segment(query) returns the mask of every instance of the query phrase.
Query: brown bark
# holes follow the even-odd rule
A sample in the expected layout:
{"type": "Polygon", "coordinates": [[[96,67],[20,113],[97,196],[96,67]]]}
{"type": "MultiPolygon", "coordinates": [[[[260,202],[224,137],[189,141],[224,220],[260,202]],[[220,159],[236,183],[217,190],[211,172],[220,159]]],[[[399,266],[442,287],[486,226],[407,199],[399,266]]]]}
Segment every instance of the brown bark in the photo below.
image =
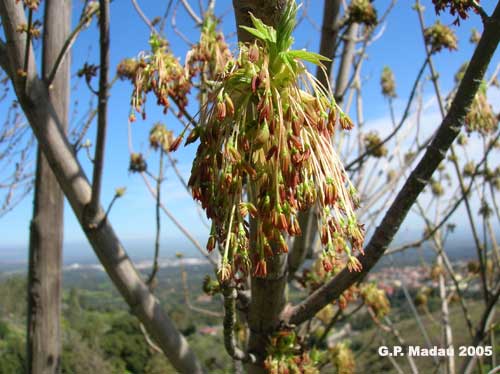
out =
{"type": "Polygon", "coordinates": [[[256,17],[262,20],[266,25],[276,25],[280,17],[284,10],[287,0],[233,0],[233,4],[235,15],[239,42],[248,42],[254,39],[252,36],[239,26],[252,26],[251,20],[249,14],[252,13],[256,17]]]}
{"type": "MultiPolygon", "coordinates": [[[[61,337],[60,328],[61,302],[63,223],[64,196],[46,159],[39,148],[37,155],[37,164],[33,216],[30,229],[28,284],[28,307],[27,356],[28,372],[36,374],[60,373],[61,337]]],[[[70,31],[71,17],[71,0],[47,0],[45,7],[45,24],[43,38],[43,58],[42,74],[45,78],[50,74],[58,55],[70,31]]],[[[68,54],[60,67],[49,93],[49,100],[61,121],[63,131],[67,129],[69,98],[70,58],[68,54]]]]}
{"type": "MultiPolygon", "coordinates": [[[[267,276],[263,278],[251,277],[251,300],[248,315],[248,325],[250,332],[248,347],[248,354],[256,356],[256,362],[250,362],[246,364],[247,372],[251,374],[264,373],[266,372],[263,366],[270,335],[277,330],[280,324],[280,315],[287,301],[287,255],[281,254],[267,260],[267,276]]],[[[263,20],[266,24],[275,26],[284,10],[287,0],[233,0],[239,41],[246,42],[251,41],[252,37],[238,26],[251,26],[250,13],[263,20]]],[[[251,225],[251,241],[255,240],[256,235],[261,234],[256,231],[254,221],[251,225]]]]}

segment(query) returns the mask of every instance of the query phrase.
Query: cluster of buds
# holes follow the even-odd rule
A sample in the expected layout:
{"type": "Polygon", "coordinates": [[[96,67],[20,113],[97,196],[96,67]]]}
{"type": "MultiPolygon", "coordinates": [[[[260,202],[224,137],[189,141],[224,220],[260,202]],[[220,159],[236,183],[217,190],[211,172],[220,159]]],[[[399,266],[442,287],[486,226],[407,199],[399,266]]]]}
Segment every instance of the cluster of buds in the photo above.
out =
{"type": "Polygon", "coordinates": [[[330,350],[330,361],[332,365],[336,368],[336,373],[341,374],[350,374],[355,372],[356,365],[355,364],[355,357],[352,351],[349,346],[347,342],[340,342],[333,346],[330,350]]]}
{"type": "Polygon", "coordinates": [[[440,51],[445,48],[451,51],[453,50],[457,50],[458,47],[457,42],[457,38],[454,32],[448,27],[442,24],[438,20],[434,25],[427,27],[424,31],[425,43],[431,47],[431,53],[435,53],[440,51]]]}
{"type": "Polygon", "coordinates": [[[394,98],[397,96],[396,93],[396,87],[394,75],[390,67],[386,66],[385,66],[382,72],[381,77],[380,83],[382,88],[382,93],[385,97],[390,98],[394,98]]]}
{"type": "Polygon", "coordinates": [[[455,83],[460,83],[460,82],[463,78],[466,70],[468,66],[468,64],[467,62],[462,64],[457,72],[454,77],[455,83]]]}
{"type": "Polygon", "coordinates": [[[387,175],[386,179],[388,183],[391,182],[393,182],[397,176],[397,172],[393,169],[391,169],[387,171],[387,175]]]}
{"type": "Polygon", "coordinates": [[[499,119],[495,115],[491,106],[487,100],[485,87],[481,87],[478,91],[465,118],[465,125],[467,133],[477,132],[483,135],[491,134],[496,131],[498,127],[499,119]]]}
{"type": "Polygon", "coordinates": [[[80,78],[84,77],[87,84],[90,85],[91,82],[93,78],[97,76],[97,74],[99,67],[96,65],[85,62],[82,68],[77,71],[77,76],[80,78]]]}
{"type": "Polygon", "coordinates": [[[439,277],[444,276],[445,276],[445,270],[442,265],[435,263],[432,267],[430,271],[430,278],[434,281],[438,281],[439,277]]]}
{"type": "Polygon", "coordinates": [[[485,181],[492,183],[496,178],[500,177],[500,166],[499,166],[494,169],[492,171],[492,169],[488,167],[484,168],[483,172],[482,173],[484,177],[485,181]]]}
{"type": "Polygon", "coordinates": [[[365,135],[364,136],[364,143],[368,154],[376,158],[381,158],[387,156],[388,152],[387,148],[382,142],[377,132],[373,131],[365,135]]]}
{"type": "Polygon", "coordinates": [[[491,178],[488,179],[488,182],[491,183],[494,188],[498,191],[500,190],[500,166],[498,167],[496,167],[491,178]]]}
{"type": "Polygon", "coordinates": [[[490,217],[493,212],[488,203],[485,199],[482,199],[480,208],[479,209],[478,214],[486,219],[490,217]]]}
{"type": "Polygon", "coordinates": [[[306,70],[303,60],[320,64],[323,57],[310,52],[291,50],[292,39],[291,33],[295,24],[296,4],[291,2],[276,30],[252,17],[254,28],[244,28],[258,38],[253,44],[241,44],[239,58],[229,63],[210,99],[204,121],[193,131],[200,140],[189,183],[194,199],[199,200],[212,222],[212,230],[207,245],[209,252],[218,244],[223,256],[218,278],[223,282],[235,277],[238,271],[245,275],[252,271],[255,276],[264,277],[267,273],[266,258],[289,251],[285,237],[302,235],[297,216],[300,211],[316,206],[319,210],[321,237],[325,256],[333,263],[338,263],[342,254],[346,254],[349,270],[360,270],[360,264],[353,252],[361,253],[364,239],[364,228],[357,222],[354,210],[357,203],[356,191],[349,180],[337,155],[331,145],[331,138],[338,124],[344,129],[353,128],[352,122],[337,105],[328,89],[320,85],[306,70]],[[250,216],[254,221],[254,239],[250,249],[250,216]]]}
{"type": "Polygon", "coordinates": [[[476,29],[474,27],[471,31],[471,35],[469,41],[473,44],[477,44],[479,41],[481,37],[481,33],[476,29]]]}
{"type": "MultiPolygon", "coordinates": [[[[475,275],[480,274],[481,270],[481,266],[479,262],[480,261],[475,260],[473,261],[469,261],[467,264],[467,268],[468,272],[472,275],[475,275]]],[[[484,264],[485,270],[487,275],[491,275],[493,273],[494,269],[494,265],[492,260],[487,258],[484,264]]]]}
{"type": "Polygon", "coordinates": [[[358,23],[363,24],[369,27],[377,25],[377,13],[371,2],[368,0],[352,0],[348,8],[348,17],[349,23],[358,23]]]}
{"type": "Polygon", "coordinates": [[[462,146],[466,146],[468,142],[467,138],[464,134],[460,134],[457,139],[457,143],[462,146]]]}
{"type": "Polygon", "coordinates": [[[435,8],[436,13],[439,15],[441,11],[445,10],[446,8],[450,8],[450,12],[452,16],[458,15],[454,22],[457,26],[460,22],[460,18],[464,20],[468,18],[468,11],[475,8],[475,3],[479,3],[479,0],[432,0],[435,8]]]}
{"type": "Polygon", "coordinates": [[[172,131],[167,129],[165,125],[161,123],[155,123],[150,131],[149,139],[150,145],[154,150],[160,149],[161,148],[164,152],[168,152],[175,140],[172,131]]]}
{"type": "Polygon", "coordinates": [[[314,350],[309,354],[301,345],[300,339],[293,330],[286,329],[277,332],[271,337],[269,346],[267,348],[268,355],[264,362],[264,366],[269,374],[287,374],[291,373],[312,374],[319,374],[316,357],[319,354],[314,350]]]}
{"type": "Polygon", "coordinates": [[[444,193],[445,192],[441,182],[436,180],[431,180],[431,184],[430,185],[431,187],[431,191],[434,196],[439,197],[443,195],[444,193]]]}
{"type": "Polygon", "coordinates": [[[133,81],[135,77],[137,70],[139,67],[139,62],[136,60],[131,58],[128,58],[124,59],[118,64],[117,69],[117,75],[120,80],[129,80],[133,81]]]}
{"type": "Polygon", "coordinates": [[[39,20],[35,20],[34,22],[30,24],[30,28],[26,23],[21,24],[17,26],[16,31],[19,33],[29,33],[31,38],[36,39],[40,38],[41,34],[41,23],[39,20]]]}
{"type": "Polygon", "coordinates": [[[469,273],[474,274],[479,274],[480,270],[480,265],[478,261],[469,261],[467,264],[467,269],[469,273]]]}
{"type": "Polygon", "coordinates": [[[215,295],[221,292],[219,281],[211,279],[212,278],[208,275],[204,277],[202,289],[203,289],[204,293],[211,296],[215,295]]]}
{"type": "Polygon", "coordinates": [[[322,309],[316,313],[315,317],[321,321],[324,325],[329,325],[327,324],[331,321],[335,314],[334,310],[334,306],[332,304],[328,304],[322,309]]]}
{"type": "Polygon", "coordinates": [[[360,294],[364,301],[365,305],[372,309],[375,314],[377,318],[382,318],[387,315],[390,311],[390,303],[386,295],[385,291],[380,289],[373,283],[369,283],[363,285],[360,289],[360,294]]]}
{"type": "Polygon", "coordinates": [[[147,169],[147,164],[142,154],[140,153],[133,153],[130,155],[129,170],[131,172],[136,172],[140,173],[146,171],[147,169]]]}
{"type": "Polygon", "coordinates": [[[474,174],[475,173],[476,167],[475,163],[472,161],[466,162],[463,168],[463,175],[467,177],[472,177],[474,174]]]}
{"type": "Polygon", "coordinates": [[[120,198],[124,196],[126,191],[126,187],[119,187],[115,189],[115,196],[116,198],[120,198]]]}
{"type": "Polygon", "coordinates": [[[415,296],[414,301],[415,306],[425,309],[427,306],[429,299],[429,295],[430,297],[432,293],[432,289],[428,287],[424,286],[419,291],[415,296]]]}
{"type": "Polygon", "coordinates": [[[188,75],[192,77],[198,74],[205,74],[207,79],[216,80],[223,72],[228,62],[233,58],[222,33],[217,30],[218,21],[213,14],[207,14],[204,18],[201,28],[201,33],[199,42],[195,44],[186,56],[186,67],[188,75]]]}
{"type": "Polygon", "coordinates": [[[404,157],[404,160],[405,164],[409,164],[413,162],[415,158],[416,155],[415,152],[409,151],[405,153],[403,159],[404,157]]]}
{"type": "Polygon", "coordinates": [[[352,302],[358,299],[359,293],[359,288],[356,286],[351,286],[351,287],[344,291],[334,303],[335,304],[337,304],[340,309],[343,310],[347,309],[348,305],[352,302]]]}
{"type": "Polygon", "coordinates": [[[170,108],[172,100],[179,109],[179,113],[183,112],[188,102],[187,96],[191,88],[192,84],[184,68],[176,57],[171,52],[166,41],[160,38],[157,34],[153,33],[150,38],[149,42],[151,50],[149,53],[144,53],[136,60],[132,60],[128,59],[121,62],[118,67],[118,74],[121,79],[128,79],[132,81],[134,88],[131,100],[131,105],[132,109],[129,119],[132,123],[136,118],[134,110],[142,114],[143,120],[146,116],[145,105],[147,95],[150,91],[156,96],[157,104],[164,108],[164,114],[170,108]]]}

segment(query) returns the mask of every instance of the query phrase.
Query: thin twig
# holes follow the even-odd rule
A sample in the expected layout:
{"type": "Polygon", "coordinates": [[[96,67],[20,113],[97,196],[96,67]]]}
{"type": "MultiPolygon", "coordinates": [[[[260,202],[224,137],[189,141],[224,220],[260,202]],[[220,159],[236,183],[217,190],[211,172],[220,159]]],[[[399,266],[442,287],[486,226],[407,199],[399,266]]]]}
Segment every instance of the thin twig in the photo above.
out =
{"type": "Polygon", "coordinates": [[[109,20],[109,0],[100,0],[99,8],[100,10],[99,24],[100,28],[100,66],[99,89],[98,118],[98,124],[92,184],[92,191],[91,198],[88,209],[89,218],[92,220],[99,210],[104,159],[105,143],[106,139],[107,123],[108,90],[109,88],[108,81],[109,61],[110,57],[109,20]]]}
{"type": "Polygon", "coordinates": [[[159,267],[158,263],[160,250],[161,226],[160,204],[161,202],[161,185],[163,181],[163,165],[164,151],[160,146],[159,174],[157,179],[155,206],[156,229],[155,240],[155,249],[153,266],[152,271],[146,283],[151,287],[154,285],[154,281],[159,267]]]}
{"type": "Polygon", "coordinates": [[[202,20],[195,12],[191,7],[188,1],[186,0],[180,0],[184,7],[187,12],[195,22],[197,25],[201,25],[202,24],[202,20]]]}
{"type": "Polygon", "coordinates": [[[158,34],[158,32],[152,23],[144,13],[138,4],[136,0],[131,0],[132,3],[136,11],[140,17],[144,22],[150,29],[153,34],[158,34]]]}
{"type": "Polygon", "coordinates": [[[46,81],[47,86],[50,87],[52,84],[59,68],[61,65],[63,60],[67,53],[71,48],[75,41],[79,33],[83,28],[91,19],[93,16],[99,12],[99,7],[95,7],[89,12],[85,14],[78,24],[68,37],[60,51],[55,63],[46,81]]]}
{"type": "Polygon", "coordinates": [[[238,347],[234,335],[234,330],[235,316],[237,292],[234,288],[227,287],[223,289],[224,301],[224,318],[223,322],[224,334],[224,344],[227,352],[233,359],[245,362],[253,363],[257,363],[256,357],[252,354],[245,352],[238,347]]]}

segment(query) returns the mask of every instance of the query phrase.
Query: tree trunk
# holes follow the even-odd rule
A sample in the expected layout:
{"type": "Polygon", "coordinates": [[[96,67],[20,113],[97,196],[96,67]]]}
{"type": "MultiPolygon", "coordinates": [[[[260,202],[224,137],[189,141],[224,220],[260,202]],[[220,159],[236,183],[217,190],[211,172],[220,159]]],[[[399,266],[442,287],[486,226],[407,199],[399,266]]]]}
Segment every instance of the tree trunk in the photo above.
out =
{"type": "MultiPolygon", "coordinates": [[[[30,229],[28,285],[28,311],[27,356],[29,374],[51,374],[60,372],[61,339],[60,329],[61,299],[61,268],[62,260],[64,196],[42,152],[38,148],[33,217],[30,229]]],[[[60,50],[70,32],[71,18],[71,0],[47,0],[45,7],[45,17],[43,41],[43,60],[42,73],[44,78],[49,76],[60,50]]],[[[68,54],[60,66],[49,94],[49,98],[65,130],[67,129],[69,98],[70,59],[68,54]]],[[[47,121],[53,120],[48,116],[47,121]]]]}
{"type": "MultiPolygon", "coordinates": [[[[255,364],[247,363],[246,368],[249,374],[259,374],[267,372],[263,366],[263,361],[267,355],[266,350],[269,340],[269,336],[278,329],[280,322],[280,315],[287,301],[287,254],[281,254],[267,260],[267,276],[263,278],[251,277],[251,302],[249,306],[248,325],[250,332],[248,346],[248,352],[254,355],[258,359],[255,364]]],[[[252,40],[252,36],[238,26],[252,26],[249,12],[267,24],[275,27],[286,6],[286,0],[233,0],[239,41],[248,42],[252,40]]],[[[252,243],[260,233],[256,231],[255,222],[251,222],[250,238],[252,243]]]]}

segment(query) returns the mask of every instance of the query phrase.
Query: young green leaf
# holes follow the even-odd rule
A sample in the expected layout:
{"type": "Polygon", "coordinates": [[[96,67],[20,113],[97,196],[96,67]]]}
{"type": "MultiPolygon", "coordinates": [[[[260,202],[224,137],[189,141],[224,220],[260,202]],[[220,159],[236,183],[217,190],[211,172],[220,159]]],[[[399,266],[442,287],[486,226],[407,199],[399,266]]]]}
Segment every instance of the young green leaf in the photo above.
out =
{"type": "Polygon", "coordinates": [[[322,61],[331,61],[330,59],[320,54],[303,50],[291,50],[286,53],[290,56],[288,57],[296,58],[313,63],[313,64],[320,65],[322,61]]]}

